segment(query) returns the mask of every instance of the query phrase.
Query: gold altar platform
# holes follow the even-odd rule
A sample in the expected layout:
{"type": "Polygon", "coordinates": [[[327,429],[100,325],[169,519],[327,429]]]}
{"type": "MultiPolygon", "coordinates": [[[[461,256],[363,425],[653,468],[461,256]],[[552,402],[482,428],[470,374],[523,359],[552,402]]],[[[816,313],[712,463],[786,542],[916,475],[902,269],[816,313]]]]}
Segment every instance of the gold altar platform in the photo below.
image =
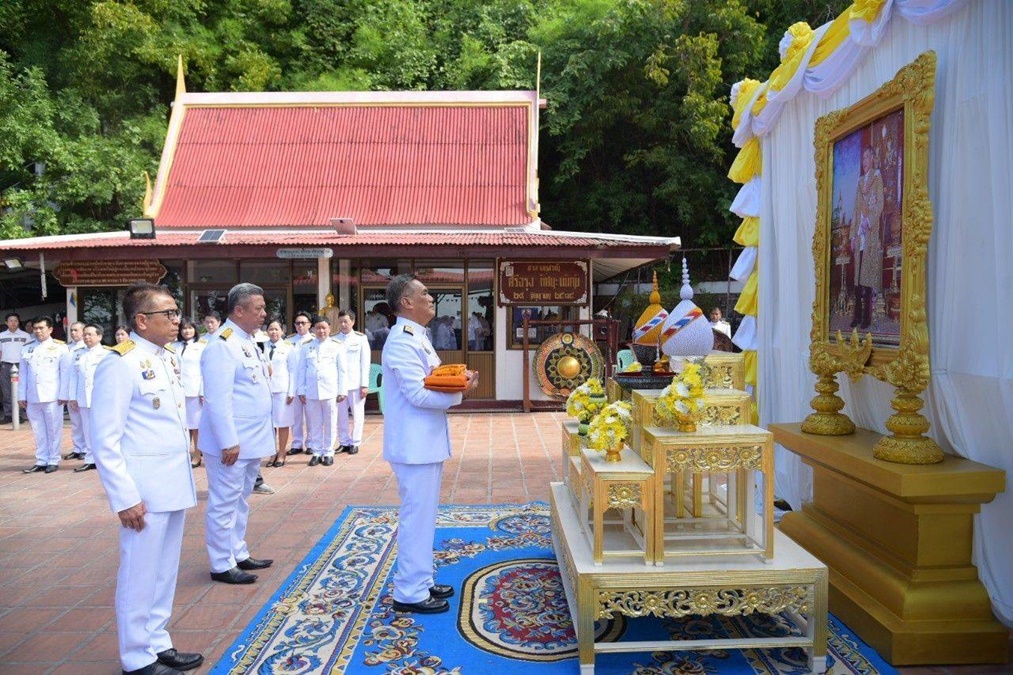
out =
{"type": "Polygon", "coordinates": [[[872,448],[881,436],[864,428],[849,436],[819,436],[801,432],[799,424],[778,424],[769,426],[776,442],[799,455],[814,471],[813,502],[785,515],[779,528],[830,567],[830,610],[893,665],[1006,663],[1009,633],[992,615],[990,600],[971,561],[974,513],[1005,489],[1005,472],[966,459],[948,456],[939,464],[913,465],[890,463],[872,458],[872,448]]]}

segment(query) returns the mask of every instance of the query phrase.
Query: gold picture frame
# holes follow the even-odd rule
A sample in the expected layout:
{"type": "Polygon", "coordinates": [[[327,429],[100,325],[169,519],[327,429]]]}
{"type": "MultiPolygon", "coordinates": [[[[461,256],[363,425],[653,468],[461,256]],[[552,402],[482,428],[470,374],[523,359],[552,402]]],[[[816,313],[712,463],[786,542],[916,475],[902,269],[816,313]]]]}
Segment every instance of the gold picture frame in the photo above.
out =
{"type": "Polygon", "coordinates": [[[818,378],[812,413],[803,424],[803,431],[825,435],[853,434],[854,424],[840,411],[845,404],[837,395],[836,372],[845,372],[855,380],[867,373],[896,387],[893,412],[886,424],[892,435],[884,437],[874,449],[874,457],[900,463],[921,464],[941,461],[944,453],[932,439],[924,436],[930,425],[920,411],[923,404],[919,396],[929,383],[929,341],[926,314],[926,256],[934,219],[927,184],[930,117],[934,105],[936,54],[930,51],[922,54],[873,93],[850,107],[824,115],[816,121],[814,145],[818,194],[817,222],[813,241],[816,287],[812,318],[810,366],[818,378]],[[850,328],[849,341],[840,335],[850,328]]]}

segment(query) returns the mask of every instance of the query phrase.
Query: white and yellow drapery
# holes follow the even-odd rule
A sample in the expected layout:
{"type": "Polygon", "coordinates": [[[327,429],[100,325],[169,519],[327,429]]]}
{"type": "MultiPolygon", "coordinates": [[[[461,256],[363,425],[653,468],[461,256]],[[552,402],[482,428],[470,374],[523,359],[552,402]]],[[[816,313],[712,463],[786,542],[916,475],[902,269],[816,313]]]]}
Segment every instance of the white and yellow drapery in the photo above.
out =
{"type": "MultiPolygon", "coordinates": [[[[923,412],[932,424],[929,434],[948,452],[1006,470],[1007,490],[983,508],[975,523],[975,562],[1001,621],[1013,626],[1013,543],[1008,524],[1013,515],[1013,297],[1013,3],[1006,0],[865,0],[854,3],[835,20],[813,30],[801,23],[791,27],[781,45],[782,64],[764,81],[744,80],[733,89],[733,141],[740,150],[729,177],[742,185],[731,209],[743,219],[735,240],[747,247],[736,264],[732,276],[748,283],[736,309],[747,314],[733,340],[751,353],[748,376],[757,386],[760,423],[798,421],[808,414],[816,377],[807,369],[814,283],[811,247],[817,208],[813,143],[815,121],[827,113],[848,107],[871,93],[926,50],[937,53],[936,99],[929,134],[929,191],[935,222],[927,260],[928,317],[932,376],[923,412]]],[[[867,376],[855,384],[839,377],[846,411],[858,425],[884,433],[894,388],[867,376]]],[[[793,454],[779,449],[776,460],[776,491],[796,508],[812,497],[811,471],[793,454]]]]}

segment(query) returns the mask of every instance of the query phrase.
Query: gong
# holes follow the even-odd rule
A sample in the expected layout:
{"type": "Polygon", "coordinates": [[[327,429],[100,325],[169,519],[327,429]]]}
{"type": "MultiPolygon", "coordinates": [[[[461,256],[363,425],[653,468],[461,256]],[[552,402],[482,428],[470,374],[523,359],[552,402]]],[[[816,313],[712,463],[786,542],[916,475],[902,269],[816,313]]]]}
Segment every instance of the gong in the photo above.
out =
{"type": "Polygon", "coordinates": [[[564,333],[556,333],[548,338],[539,346],[533,365],[535,376],[542,391],[552,397],[565,398],[575,388],[593,377],[601,379],[604,371],[604,359],[596,344],[582,334],[564,333]]]}

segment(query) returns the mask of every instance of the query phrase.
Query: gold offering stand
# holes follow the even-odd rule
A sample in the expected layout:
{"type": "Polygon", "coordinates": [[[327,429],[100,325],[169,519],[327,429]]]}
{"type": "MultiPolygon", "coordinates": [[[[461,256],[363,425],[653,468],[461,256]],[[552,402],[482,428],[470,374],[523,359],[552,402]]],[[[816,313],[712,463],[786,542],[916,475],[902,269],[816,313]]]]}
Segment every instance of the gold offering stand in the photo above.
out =
{"type": "Polygon", "coordinates": [[[593,673],[596,652],[801,647],[807,652],[811,672],[822,673],[826,668],[827,567],[773,527],[773,441],[769,432],[749,424],[752,404],[744,389],[744,368],[741,354],[719,352],[707,357],[705,421],[693,434],[658,425],[652,410],[660,390],[624,390],[612,379],[605,384],[610,400],[625,399],[634,402],[633,447],[624,448],[620,462],[605,462],[601,454],[587,448],[578,435],[576,422],[565,422],[562,431],[564,482],[552,484],[551,502],[553,542],[577,636],[581,674],[593,673]],[[691,615],[737,616],[756,612],[785,615],[797,625],[794,636],[607,643],[594,641],[594,622],[617,612],[629,617],[655,616],[676,618],[691,615]],[[762,513],[757,513],[754,480],[758,472],[762,477],[762,513]]]}

